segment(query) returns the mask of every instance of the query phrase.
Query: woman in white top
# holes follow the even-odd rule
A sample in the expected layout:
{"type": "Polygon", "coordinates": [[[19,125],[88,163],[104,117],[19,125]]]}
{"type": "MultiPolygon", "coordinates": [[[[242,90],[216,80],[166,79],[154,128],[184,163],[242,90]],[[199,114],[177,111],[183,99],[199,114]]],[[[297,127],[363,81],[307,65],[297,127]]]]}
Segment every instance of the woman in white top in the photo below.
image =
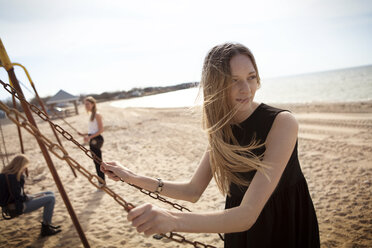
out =
{"type": "MultiPolygon", "coordinates": [[[[84,99],[85,108],[87,112],[91,112],[88,125],[88,133],[83,134],[79,133],[80,135],[84,136],[84,141],[89,143],[90,149],[92,154],[94,154],[102,160],[102,153],[101,148],[103,144],[104,140],[102,134],[104,130],[102,119],[102,116],[97,112],[96,101],[93,97],[89,96],[84,99]]],[[[101,172],[100,168],[100,164],[94,160],[95,168],[96,166],[97,175],[105,182],[105,177],[103,172],[101,172]]],[[[103,183],[99,183],[101,187],[103,183]]]]}

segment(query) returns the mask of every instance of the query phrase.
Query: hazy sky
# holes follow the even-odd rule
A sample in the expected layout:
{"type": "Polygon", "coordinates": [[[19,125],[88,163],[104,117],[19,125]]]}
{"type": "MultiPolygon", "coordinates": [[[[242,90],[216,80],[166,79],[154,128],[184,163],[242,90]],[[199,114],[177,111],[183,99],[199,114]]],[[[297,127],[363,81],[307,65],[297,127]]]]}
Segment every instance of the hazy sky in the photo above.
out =
{"type": "MultiPolygon", "coordinates": [[[[170,85],[186,82],[199,81],[204,57],[212,46],[228,41],[239,42],[249,47],[256,57],[261,76],[265,78],[305,73],[372,64],[372,0],[261,0],[251,1],[183,0],[138,0],[134,1],[114,0],[11,0],[0,0],[0,36],[12,62],[18,62],[26,66],[41,96],[54,95],[60,88],[73,94],[101,93],[105,91],[128,90],[134,87],[161,86],[170,85]]],[[[22,71],[17,69],[17,76],[26,86],[27,80],[22,71]]],[[[3,81],[8,81],[5,70],[1,70],[0,77],[3,81]]],[[[0,99],[8,96],[4,90],[0,90],[0,99]]],[[[26,96],[30,96],[26,88],[26,96]]]]}

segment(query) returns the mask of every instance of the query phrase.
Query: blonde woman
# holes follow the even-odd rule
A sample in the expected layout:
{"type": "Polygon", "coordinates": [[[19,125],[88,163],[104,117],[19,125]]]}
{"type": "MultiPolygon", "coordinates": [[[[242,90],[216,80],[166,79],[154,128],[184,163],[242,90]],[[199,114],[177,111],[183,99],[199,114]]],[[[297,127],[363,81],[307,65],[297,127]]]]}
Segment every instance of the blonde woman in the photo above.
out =
{"type": "MultiPolygon", "coordinates": [[[[95,155],[102,160],[102,153],[101,149],[103,145],[104,141],[102,134],[104,130],[102,118],[101,114],[97,112],[96,100],[93,97],[89,96],[84,99],[84,103],[86,111],[90,113],[88,125],[88,133],[83,134],[79,133],[80,135],[84,137],[84,142],[89,142],[90,149],[91,153],[95,155]]],[[[105,182],[105,178],[104,173],[100,169],[100,164],[93,159],[96,169],[97,175],[105,182]]],[[[99,185],[102,186],[102,182],[99,182],[99,185]]]]}
{"type": "Polygon", "coordinates": [[[20,215],[24,213],[29,213],[43,207],[43,218],[40,236],[50,236],[58,233],[61,231],[60,226],[55,226],[51,225],[55,201],[55,197],[53,192],[49,191],[26,195],[24,191],[24,186],[25,182],[24,177],[24,173],[29,163],[28,158],[24,155],[18,155],[5,167],[4,167],[0,175],[0,202],[5,203],[14,203],[16,215],[20,215]]]}
{"type": "Polygon", "coordinates": [[[298,123],[290,112],[254,101],[256,91],[260,86],[260,79],[254,56],[244,45],[233,43],[226,43],[212,48],[206,57],[204,63],[201,82],[204,94],[203,117],[210,144],[204,154],[198,167],[190,180],[183,182],[164,181],[136,174],[117,162],[102,163],[101,168],[111,179],[124,181],[169,197],[194,202],[198,200],[213,177],[222,194],[226,196],[225,210],[220,210],[203,213],[187,213],[168,210],[148,204],[140,205],[129,212],[127,218],[138,231],[148,235],[173,231],[204,233],[225,233],[225,247],[320,247],[317,218],[304,176],[301,170],[297,154],[297,145],[298,123]]]}

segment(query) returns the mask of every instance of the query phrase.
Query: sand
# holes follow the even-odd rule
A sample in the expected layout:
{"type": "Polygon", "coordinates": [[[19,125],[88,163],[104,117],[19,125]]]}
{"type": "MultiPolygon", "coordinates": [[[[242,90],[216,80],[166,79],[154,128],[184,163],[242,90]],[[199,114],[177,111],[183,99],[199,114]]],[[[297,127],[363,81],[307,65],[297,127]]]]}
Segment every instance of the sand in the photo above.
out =
{"type": "MultiPolygon", "coordinates": [[[[299,137],[299,157],[303,172],[307,180],[319,221],[321,247],[372,247],[372,102],[359,102],[361,103],[281,105],[294,113],[300,124],[299,137]]],[[[116,160],[120,161],[134,171],[153,177],[160,177],[166,180],[185,180],[192,175],[207,144],[206,137],[201,127],[200,114],[199,109],[164,109],[136,108],[122,109],[111,107],[110,102],[98,103],[98,108],[104,118],[105,130],[103,134],[105,141],[103,148],[103,156],[106,161],[116,160]]],[[[67,164],[51,155],[70,200],[91,247],[191,247],[190,245],[154,239],[137,233],[126,220],[126,214],[122,207],[106,193],[98,190],[80,173],[76,179],[67,164]]],[[[35,139],[23,129],[24,150],[31,160],[25,188],[27,194],[51,189],[56,195],[56,203],[53,220],[54,224],[62,225],[63,231],[57,235],[45,238],[39,238],[41,214],[41,210],[6,221],[0,221],[0,247],[83,247],[80,240],[35,139]]],[[[198,202],[194,204],[180,201],[176,202],[195,211],[206,211],[224,209],[224,198],[219,192],[213,181],[198,202]]],[[[137,205],[147,202],[155,203],[161,207],[170,208],[166,204],[152,199],[127,184],[108,180],[108,186],[127,201],[137,205]]],[[[15,124],[3,122],[2,126],[10,159],[21,151],[15,124]]],[[[69,155],[94,174],[95,170],[93,163],[84,153],[67,140],[62,141],[69,155]]],[[[182,233],[186,238],[223,248],[223,243],[216,234],[192,234],[182,233]]],[[[80,115],[66,118],[73,126],[82,131],[86,129],[88,116],[80,105],[80,115]]],[[[42,133],[55,142],[49,125],[35,118],[42,133]]],[[[55,121],[82,142],[75,132],[59,119],[55,121]]]]}

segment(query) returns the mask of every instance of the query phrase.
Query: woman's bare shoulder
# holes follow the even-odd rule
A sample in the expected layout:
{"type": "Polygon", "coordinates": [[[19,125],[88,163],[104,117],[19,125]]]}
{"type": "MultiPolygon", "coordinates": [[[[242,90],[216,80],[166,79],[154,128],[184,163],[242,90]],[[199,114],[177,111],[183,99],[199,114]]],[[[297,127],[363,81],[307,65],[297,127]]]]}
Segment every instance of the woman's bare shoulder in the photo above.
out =
{"type": "Polygon", "coordinates": [[[297,135],[298,129],[298,123],[295,117],[292,113],[287,111],[283,111],[278,114],[275,119],[269,134],[271,136],[277,137],[276,136],[282,137],[281,136],[290,134],[297,135]]]}

